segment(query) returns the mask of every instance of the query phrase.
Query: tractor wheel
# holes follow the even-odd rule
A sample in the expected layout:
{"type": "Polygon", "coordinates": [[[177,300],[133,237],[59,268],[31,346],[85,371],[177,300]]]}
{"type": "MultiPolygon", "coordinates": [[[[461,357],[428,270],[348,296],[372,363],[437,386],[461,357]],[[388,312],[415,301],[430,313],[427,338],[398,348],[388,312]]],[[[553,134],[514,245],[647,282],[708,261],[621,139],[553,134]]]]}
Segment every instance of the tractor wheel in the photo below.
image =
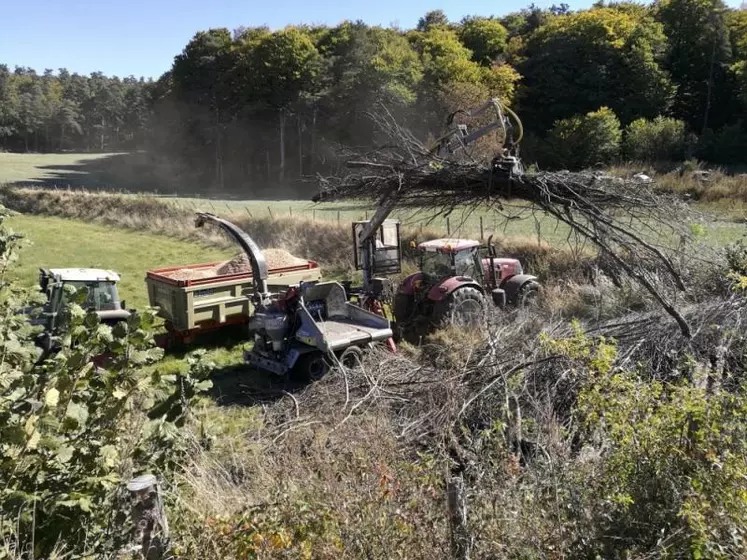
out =
{"type": "Polygon", "coordinates": [[[482,320],[486,306],[486,301],[484,296],[477,288],[470,286],[466,286],[456,290],[445,299],[434,306],[433,315],[432,319],[435,324],[439,326],[449,325],[464,326],[473,326],[478,324],[482,320]]]}
{"type": "Polygon", "coordinates": [[[537,305],[540,289],[540,285],[536,282],[531,281],[527,283],[520,289],[517,300],[519,307],[533,307],[537,305]]]}
{"type": "Polygon", "coordinates": [[[363,357],[363,353],[362,349],[356,346],[352,346],[345,349],[340,355],[338,359],[343,366],[348,369],[354,369],[358,367],[362,364],[363,357]]]}

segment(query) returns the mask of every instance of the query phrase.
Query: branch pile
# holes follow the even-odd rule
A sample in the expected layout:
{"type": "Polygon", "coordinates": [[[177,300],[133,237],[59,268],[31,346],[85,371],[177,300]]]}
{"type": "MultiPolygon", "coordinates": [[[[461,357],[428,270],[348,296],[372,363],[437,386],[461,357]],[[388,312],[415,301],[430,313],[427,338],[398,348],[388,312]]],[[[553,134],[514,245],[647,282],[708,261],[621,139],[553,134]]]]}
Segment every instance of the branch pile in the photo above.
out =
{"type": "Polygon", "coordinates": [[[371,116],[387,138],[387,145],[371,153],[351,159],[348,163],[349,173],[343,176],[320,179],[321,189],[313,201],[366,200],[379,204],[396,199],[396,208],[420,209],[431,217],[447,216],[458,209],[465,213],[488,209],[510,219],[520,218],[522,213],[540,211],[567,225],[575,236],[590,240],[602,253],[608,255],[616,269],[641,284],[676,320],[684,335],[689,336],[690,327],[674,306],[675,293],[686,291],[682,269],[683,245],[692,238],[688,226],[693,214],[682,201],[673,196],[656,193],[649,185],[636,180],[626,180],[591,172],[531,172],[509,180],[494,172],[492,164],[478,161],[465,156],[458,160],[440,158],[434,155],[408,131],[398,125],[390,114],[371,116]],[[524,201],[517,214],[507,215],[511,201],[524,201]]]}

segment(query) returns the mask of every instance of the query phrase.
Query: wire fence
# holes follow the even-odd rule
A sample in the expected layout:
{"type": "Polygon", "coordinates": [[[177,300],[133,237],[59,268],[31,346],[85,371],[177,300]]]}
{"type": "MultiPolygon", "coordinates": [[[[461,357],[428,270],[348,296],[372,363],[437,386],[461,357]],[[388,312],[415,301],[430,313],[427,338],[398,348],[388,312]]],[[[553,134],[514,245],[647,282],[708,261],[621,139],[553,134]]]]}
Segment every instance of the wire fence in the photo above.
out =
{"type": "MultiPolygon", "coordinates": [[[[567,239],[568,229],[541,215],[534,215],[525,211],[522,218],[510,219],[498,213],[489,211],[454,212],[448,216],[435,216],[424,211],[401,210],[392,212],[391,218],[398,219],[405,228],[418,231],[426,231],[449,237],[466,237],[485,240],[492,235],[497,237],[516,236],[531,238],[538,241],[555,242],[567,239]]],[[[168,197],[169,202],[187,210],[248,217],[254,219],[266,218],[277,219],[303,219],[347,226],[356,221],[366,221],[373,215],[375,208],[368,209],[362,205],[340,203],[325,205],[314,204],[301,201],[233,201],[168,197]]]]}

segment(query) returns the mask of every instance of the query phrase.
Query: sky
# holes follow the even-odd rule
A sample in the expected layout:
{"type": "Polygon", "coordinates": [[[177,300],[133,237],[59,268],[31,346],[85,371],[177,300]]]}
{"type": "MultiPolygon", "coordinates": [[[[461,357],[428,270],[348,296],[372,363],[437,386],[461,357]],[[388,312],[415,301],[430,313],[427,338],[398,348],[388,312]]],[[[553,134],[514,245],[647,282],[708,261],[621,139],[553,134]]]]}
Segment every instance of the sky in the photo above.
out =
{"type": "MultiPolygon", "coordinates": [[[[86,74],[96,71],[109,75],[157,78],[171,67],[174,58],[198,31],[219,27],[230,29],[266,25],[273,29],[300,23],[334,25],[344,20],[362,20],[369,24],[413,28],[424,13],[441,8],[451,20],[456,21],[467,15],[502,15],[526,7],[532,0],[352,0],[334,2],[327,0],[17,0],[4,0],[0,18],[0,62],[10,67],[25,66],[37,70],[66,68],[70,71],[86,74]]],[[[573,9],[582,9],[592,4],[594,0],[564,0],[573,9]]],[[[548,0],[534,0],[537,6],[547,9],[553,2],[548,0]]],[[[731,7],[738,7],[742,0],[726,0],[731,7]]]]}

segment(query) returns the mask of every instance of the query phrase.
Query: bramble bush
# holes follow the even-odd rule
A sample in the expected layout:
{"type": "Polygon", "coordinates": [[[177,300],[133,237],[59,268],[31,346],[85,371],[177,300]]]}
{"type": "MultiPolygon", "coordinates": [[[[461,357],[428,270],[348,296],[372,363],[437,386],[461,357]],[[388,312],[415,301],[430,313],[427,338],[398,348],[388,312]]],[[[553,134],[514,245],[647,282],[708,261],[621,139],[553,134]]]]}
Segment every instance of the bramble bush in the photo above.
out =
{"type": "Polygon", "coordinates": [[[61,548],[67,553],[104,557],[125,545],[128,538],[123,482],[146,471],[166,475],[179,459],[178,427],[189,413],[190,398],[210,383],[192,376],[203,374],[205,369],[197,366],[185,376],[163,377],[146,369],[163,355],[153,342],[154,311],[149,309],[132,315],[129,320],[112,327],[100,323],[96,313],[87,313],[79,304],[86,294],[74,294],[64,312],[65,328],[58,340],[60,350],[42,361],[27,316],[20,312],[30,299],[27,292],[8,279],[7,271],[16,256],[22,240],[2,223],[10,213],[0,207],[0,455],[0,541],[6,545],[0,555],[43,559],[61,548]],[[93,357],[108,355],[105,369],[94,367],[93,357]]]}

